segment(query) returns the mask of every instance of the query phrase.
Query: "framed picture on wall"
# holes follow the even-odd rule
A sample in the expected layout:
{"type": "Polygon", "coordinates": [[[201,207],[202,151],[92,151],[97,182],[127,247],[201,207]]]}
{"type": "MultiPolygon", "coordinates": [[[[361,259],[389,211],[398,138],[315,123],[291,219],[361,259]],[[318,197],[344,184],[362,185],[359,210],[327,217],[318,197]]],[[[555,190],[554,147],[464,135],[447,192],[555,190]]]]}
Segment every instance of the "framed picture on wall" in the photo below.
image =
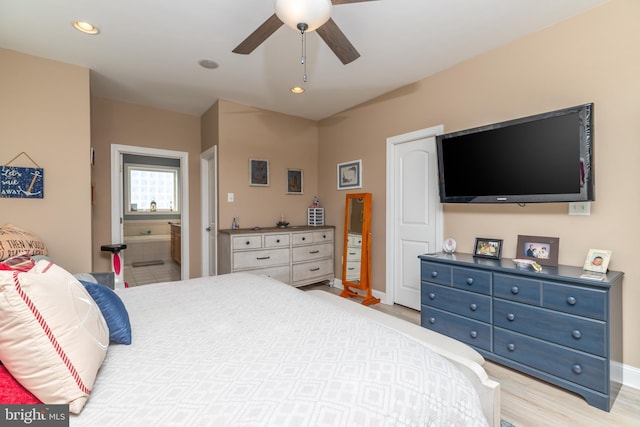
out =
{"type": "Polygon", "coordinates": [[[249,159],[250,185],[253,186],[269,186],[269,164],[268,160],[258,159],[249,159]]]}
{"type": "Polygon", "coordinates": [[[303,194],[303,171],[300,169],[287,169],[287,194],[303,194]]]}
{"type": "Polygon", "coordinates": [[[559,244],[559,238],[551,237],[534,236],[518,235],[517,246],[517,254],[516,258],[521,259],[530,259],[542,265],[553,266],[558,266],[559,244]]]}
{"type": "Polygon", "coordinates": [[[337,189],[341,190],[357,188],[362,188],[362,160],[353,161],[337,164],[337,189]]]}

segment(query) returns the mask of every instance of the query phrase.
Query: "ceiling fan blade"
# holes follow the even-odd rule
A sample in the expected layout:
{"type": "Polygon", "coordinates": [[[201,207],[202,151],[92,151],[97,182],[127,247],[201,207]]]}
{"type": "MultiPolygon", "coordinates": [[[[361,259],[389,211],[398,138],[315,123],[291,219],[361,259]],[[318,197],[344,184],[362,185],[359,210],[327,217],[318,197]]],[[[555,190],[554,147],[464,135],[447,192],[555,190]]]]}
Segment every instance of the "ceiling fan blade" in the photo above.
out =
{"type": "Polygon", "coordinates": [[[360,55],[353,45],[350,42],[334,21],[331,18],[324,24],[315,30],[328,46],[341,61],[345,65],[360,57],[360,55]]]}
{"type": "Polygon", "coordinates": [[[345,4],[362,2],[373,1],[378,1],[376,0],[332,0],[332,4],[335,5],[345,4]]]}
{"type": "Polygon", "coordinates": [[[279,28],[283,25],[283,22],[279,19],[275,13],[270,17],[235,48],[232,52],[240,54],[249,54],[254,50],[279,28]]]}

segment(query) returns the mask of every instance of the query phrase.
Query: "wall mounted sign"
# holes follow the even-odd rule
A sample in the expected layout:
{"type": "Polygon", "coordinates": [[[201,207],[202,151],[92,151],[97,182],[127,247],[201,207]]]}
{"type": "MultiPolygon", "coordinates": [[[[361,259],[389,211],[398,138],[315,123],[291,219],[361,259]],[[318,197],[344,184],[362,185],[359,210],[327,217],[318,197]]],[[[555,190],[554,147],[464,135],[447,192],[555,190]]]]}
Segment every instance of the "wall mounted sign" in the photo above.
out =
{"type": "Polygon", "coordinates": [[[44,174],[43,169],[38,166],[25,152],[21,152],[5,165],[0,166],[0,197],[7,198],[44,198],[44,174]],[[36,167],[24,167],[12,166],[9,164],[22,155],[26,155],[36,167]]]}

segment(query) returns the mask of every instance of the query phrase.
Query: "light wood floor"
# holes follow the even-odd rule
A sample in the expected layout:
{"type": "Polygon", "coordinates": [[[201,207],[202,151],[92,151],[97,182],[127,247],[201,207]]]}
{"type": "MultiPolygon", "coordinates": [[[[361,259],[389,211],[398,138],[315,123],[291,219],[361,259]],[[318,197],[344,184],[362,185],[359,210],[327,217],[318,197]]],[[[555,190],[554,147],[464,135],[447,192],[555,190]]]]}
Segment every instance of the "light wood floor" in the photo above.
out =
{"type": "MultiPolygon", "coordinates": [[[[547,383],[486,360],[484,367],[489,376],[501,384],[501,418],[517,427],[562,427],[566,426],[577,427],[627,427],[640,426],[640,390],[623,386],[610,412],[608,413],[589,406],[582,397],[547,383]]],[[[373,308],[416,324],[420,324],[420,312],[398,305],[376,304],[373,308]]],[[[327,285],[310,285],[301,289],[319,289],[338,294],[341,290],[327,285]]]]}

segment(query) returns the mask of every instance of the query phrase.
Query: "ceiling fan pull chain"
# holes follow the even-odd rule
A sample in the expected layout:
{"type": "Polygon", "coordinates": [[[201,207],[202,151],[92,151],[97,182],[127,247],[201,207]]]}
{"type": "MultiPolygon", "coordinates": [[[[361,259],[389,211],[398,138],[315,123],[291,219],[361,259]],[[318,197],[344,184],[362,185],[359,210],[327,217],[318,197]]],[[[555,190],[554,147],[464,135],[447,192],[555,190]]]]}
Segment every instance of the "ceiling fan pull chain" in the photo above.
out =
{"type": "Polygon", "coordinates": [[[301,23],[297,26],[301,33],[301,52],[302,50],[301,59],[301,63],[303,66],[303,82],[307,83],[306,62],[306,29],[308,28],[307,24],[301,23]]]}

